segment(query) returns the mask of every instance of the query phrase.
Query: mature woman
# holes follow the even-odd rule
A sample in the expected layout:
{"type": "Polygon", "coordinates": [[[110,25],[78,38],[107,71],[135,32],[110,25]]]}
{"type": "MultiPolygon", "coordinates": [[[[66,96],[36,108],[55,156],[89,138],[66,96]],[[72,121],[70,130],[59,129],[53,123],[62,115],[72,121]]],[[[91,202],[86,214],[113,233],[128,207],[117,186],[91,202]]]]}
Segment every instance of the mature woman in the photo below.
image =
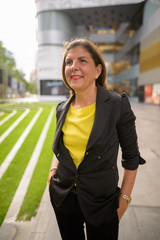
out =
{"type": "Polygon", "coordinates": [[[139,164],[143,164],[146,162],[140,156],[137,143],[137,137],[135,127],[135,116],[132,111],[126,94],[121,95],[107,90],[106,83],[106,70],[104,60],[95,45],[87,39],[74,39],[64,45],[65,49],[62,69],[63,81],[70,90],[72,96],[65,102],[60,103],[57,107],[57,125],[53,145],[53,151],[57,158],[54,168],[52,169],[48,179],[51,200],[56,216],[61,235],[63,240],[84,240],[84,222],[86,225],[87,240],[114,240],[118,239],[118,231],[119,221],[125,212],[131,199],[131,194],[139,164]],[[122,150],[122,166],[124,170],[122,186],[118,187],[118,180],[117,159],[119,144],[122,150]]]}

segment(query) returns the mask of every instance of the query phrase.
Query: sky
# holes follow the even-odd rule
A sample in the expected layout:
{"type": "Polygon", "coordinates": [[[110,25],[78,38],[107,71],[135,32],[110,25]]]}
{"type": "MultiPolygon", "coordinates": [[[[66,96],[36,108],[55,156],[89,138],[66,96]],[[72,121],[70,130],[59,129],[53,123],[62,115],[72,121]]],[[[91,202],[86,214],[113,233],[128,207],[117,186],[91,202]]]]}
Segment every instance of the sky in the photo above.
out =
{"type": "Polygon", "coordinates": [[[36,31],[36,13],[35,0],[0,0],[0,40],[3,42],[3,46],[13,53],[14,58],[16,62],[17,69],[22,70],[25,74],[25,78],[28,82],[31,71],[35,69],[36,55],[37,50],[36,31]]]}

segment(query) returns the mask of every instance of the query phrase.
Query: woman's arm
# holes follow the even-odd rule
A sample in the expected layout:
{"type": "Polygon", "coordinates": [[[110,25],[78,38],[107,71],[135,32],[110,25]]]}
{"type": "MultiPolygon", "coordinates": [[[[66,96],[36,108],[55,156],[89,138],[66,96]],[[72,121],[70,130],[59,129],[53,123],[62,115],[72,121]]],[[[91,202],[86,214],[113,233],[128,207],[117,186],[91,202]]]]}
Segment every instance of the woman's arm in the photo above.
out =
{"type": "MultiPolygon", "coordinates": [[[[137,168],[136,170],[132,170],[124,169],[123,179],[122,183],[121,190],[120,190],[122,194],[124,194],[130,197],[131,195],[131,194],[134,184],[137,172],[137,168]]],[[[119,203],[118,214],[119,220],[121,219],[126,210],[128,206],[128,204],[127,200],[123,198],[120,195],[119,199],[119,203]]]]}
{"type": "Polygon", "coordinates": [[[118,211],[119,221],[123,215],[128,207],[128,203],[125,196],[124,195],[130,197],[134,184],[139,164],[143,164],[146,162],[145,161],[140,155],[139,149],[137,141],[137,135],[136,131],[135,122],[136,118],[131,108],[130,103],[126,94],[122,94],[122,98],[121,113],[120,120],[117,126],[117,130],[120,144],[122,151],[122,165],[124,169],[123,178],[121,189],[121,191],[122,195],[120,195],[119,200],[119,207],[118,211]]]}
{"type": "Polygon", "coordinates": [[[55,174],[57,168],[59,163],[58,159],[57,158],[56,161],[53,168],[52,168],[48,177],[48,182],[50,185],[50,180],[53,175],[54,174],[55,174]]]}

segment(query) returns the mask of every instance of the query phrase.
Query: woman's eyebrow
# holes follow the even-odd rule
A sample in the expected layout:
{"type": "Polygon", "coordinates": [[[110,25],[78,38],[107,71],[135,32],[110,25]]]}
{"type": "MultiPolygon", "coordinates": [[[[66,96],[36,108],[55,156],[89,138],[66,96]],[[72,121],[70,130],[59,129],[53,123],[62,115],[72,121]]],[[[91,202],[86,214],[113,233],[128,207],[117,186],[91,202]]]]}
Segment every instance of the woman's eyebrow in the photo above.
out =
{"type": "Polygon", "coordinates": [[[78,57],[78,59],[83,58],[89,58],[86,56],[82,56],[78,57]]]}
{"type": "MultiPolygon", "coordinates": [[[[70,57],[66,57],[65,61],[72,60],[74,59],[70,57]]],[[[82,56],[78,57],[78,59],[85,58],[89,58],[86,56],[82,56]]]]}
{"type": "Polygon", "coordinates": [[[68,56],[65,60],[65,62],[69,60],[71,60],[73,59],[69,57],[68,59],[68,56]]]}

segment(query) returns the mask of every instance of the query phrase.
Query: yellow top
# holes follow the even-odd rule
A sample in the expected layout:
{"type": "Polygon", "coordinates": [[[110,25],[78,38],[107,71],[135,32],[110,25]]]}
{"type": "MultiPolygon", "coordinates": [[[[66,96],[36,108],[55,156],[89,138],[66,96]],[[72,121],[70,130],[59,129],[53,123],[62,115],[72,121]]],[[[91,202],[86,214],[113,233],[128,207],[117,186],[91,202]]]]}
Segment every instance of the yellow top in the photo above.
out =
{"type": "Polygon", "coordinates": [[[69,151],[72,158],[77,169],[84,157],[85,152],[88,141],[92,128],[94,121],[95,114],[96,102],[91,105],[83,108],[78,109],[72,106],[72,104],[71,104],[66,117],[62,130],[64,135],[63,136],[63,141],[65,146],[69,151]]]}

